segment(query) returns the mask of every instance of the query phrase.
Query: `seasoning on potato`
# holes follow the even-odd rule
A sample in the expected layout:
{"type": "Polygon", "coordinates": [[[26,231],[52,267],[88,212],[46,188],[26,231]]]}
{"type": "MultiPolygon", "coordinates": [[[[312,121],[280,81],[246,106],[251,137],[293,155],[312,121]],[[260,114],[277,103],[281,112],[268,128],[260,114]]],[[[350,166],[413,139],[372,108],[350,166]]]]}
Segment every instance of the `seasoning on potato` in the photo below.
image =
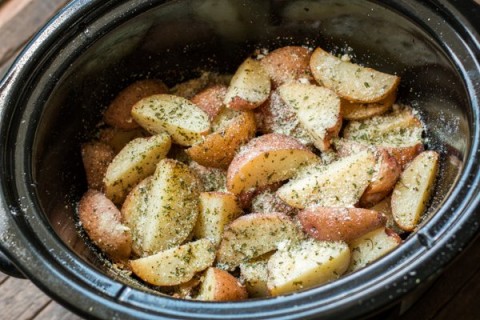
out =
{"type": "Polygon", "coordinates": [[[288,46],[246,58],[231,76],[208,72],[197,78],[179,83],[170,90],[159,80],[139,81],[119,92],[103,116],[109,127],[102,126],[95,139],[82,144],[82,153],[89,189],[79,203],[78,212],[81,224],[94,244],[110,258],[156,289],[177,298],[217,301],[235,301],[249,298],[278,296],[321,285],[373,263],[402,243],[402,237],[420,227],[434,190],[441,155],[434,150],[425,151],[423,137],[426,130],[416,109],[396,101],[400,78],[338,57],[319,48],[288,46]]]}

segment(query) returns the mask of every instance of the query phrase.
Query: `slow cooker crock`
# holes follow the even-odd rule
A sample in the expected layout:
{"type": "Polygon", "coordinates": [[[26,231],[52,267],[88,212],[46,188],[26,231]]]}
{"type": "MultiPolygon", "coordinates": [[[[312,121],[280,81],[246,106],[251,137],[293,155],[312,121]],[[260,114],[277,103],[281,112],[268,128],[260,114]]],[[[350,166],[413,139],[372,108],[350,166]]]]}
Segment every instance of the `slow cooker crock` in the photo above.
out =
{"type": "Polygon", "coordinates": [[[12,263],[0,255],[0,268],[6,272],[22,274],[55,299],[80,315],[97,318],[251,319],[266,318],[356,318],[369,316],[391,307],[435,278],[445,267],[479,232],[480,83],[478,7],[471,1],[388,1],[306,0],[286,1],[182,0],[170,1],[150,0],[86,1],[79,0],[71,3],[50,22],[26,48],[0,84],[0,192],[0,249],[12,263]],[[419,230],[410,235],[400,247],[370,266],[326,285],[285,296],[231,303],[215,303],[179,300],[161,295],[118,271],[83,237],[76,224],[75,204],[86,188],[78,145],[89,138],[105,107],[118,90],[136,79],[161,78],[169,85],[197,76],[200,70],[230,72],[257,47],[273,48],[288,44],[320,46],[337,53],[354,52],[356,61],[401,76],[400,99],[419,108],[428,128],[428,147],[441,150],[442,170],[430,209],[419,230]]]}

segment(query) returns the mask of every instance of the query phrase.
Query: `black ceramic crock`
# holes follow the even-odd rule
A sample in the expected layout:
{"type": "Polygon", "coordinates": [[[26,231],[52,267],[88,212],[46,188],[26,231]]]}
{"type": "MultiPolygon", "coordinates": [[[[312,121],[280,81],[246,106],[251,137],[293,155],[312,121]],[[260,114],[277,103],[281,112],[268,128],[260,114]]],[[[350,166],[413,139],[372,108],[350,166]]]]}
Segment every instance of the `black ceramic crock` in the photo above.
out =
{"type": "Polygon", "coordinates": [[[443,270],[479,232],[480,73],[479,56],[479,7],[472,1],[377,1],[327,0],[323,1],[187,0],[166,1],[152,0],[79,0],[71,3],[52,20],[24,50],[0,84],[0,166],[1,170],[0,231],[0,267],[2,271],[27,277],[46,293],[78,314],[92,318],[124,319],[137,318],[211,319],[308,318],[337,319],[366,317],[395,306],[420,290],[443,270]],[[83,236],[76,226],[75,203],[86,189],[78,145],[89,138],[105,107],[119,89],[136,79],[149,78],[163,79],[170,85],[197,75],[200,70],[231,72],[254,48],[262,47],[273,48],[288,44],[319,46],[338,53],[354,51],[356,62],[402,76],[399,99],[418,107],[428,128],[427,146],[441,151],[442,169],[430,210],[420,229],[408,237],[400,247],[374,264],[326,285],[277,298],[231,303],[214,303],[179,300],[163,296],[116,270],[83,236]]]}

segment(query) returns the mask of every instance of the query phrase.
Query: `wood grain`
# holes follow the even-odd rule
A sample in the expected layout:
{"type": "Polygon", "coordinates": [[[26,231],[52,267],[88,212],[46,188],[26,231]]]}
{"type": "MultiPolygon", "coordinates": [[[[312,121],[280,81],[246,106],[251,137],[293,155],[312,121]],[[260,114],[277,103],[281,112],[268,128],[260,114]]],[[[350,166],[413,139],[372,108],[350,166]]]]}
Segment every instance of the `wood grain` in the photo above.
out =
{"type": "Polygon", "coordinates": [[[70,312],[66,309],[57,303],[51,301],[38,315],[33,319],[38,320],[81,320],[82,318],[70,312]]]}
{"type": "Polygon", "coordinates": [[[1,319],[31,319],[42,309],[48,304],[51,299],[44,294],[31,282],[27,280],[12,278],[14,277],[9,277],[0,287],[1,297],[0,301],[1,319]]]}
{"type": "Polygon", "coordinates": [[[9,277],[7,275],[0,272],[0,285],[5,281],[7,281],[5,280],[9,277]]]}

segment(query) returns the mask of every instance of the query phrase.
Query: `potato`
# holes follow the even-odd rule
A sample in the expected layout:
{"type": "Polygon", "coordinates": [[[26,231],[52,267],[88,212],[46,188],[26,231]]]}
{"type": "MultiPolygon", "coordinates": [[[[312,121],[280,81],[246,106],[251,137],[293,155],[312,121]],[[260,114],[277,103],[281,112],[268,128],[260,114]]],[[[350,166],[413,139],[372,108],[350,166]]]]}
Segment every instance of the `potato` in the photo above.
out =
{"type": "Polygon", "coordinates": [[[208,238],[216,245],[220,243],[225,226],[242,214],[242,209],[238,206],[235,195],[223,192],[202,192],[199,197],[200,205],[200,211],[193,231],[196,238],[208,238]]]}
{"type": "Polygon", "coordinates": [[[182,284],[192,279],[196,272],[204,270],[213,264],[215,257],[215,249],[213,244],[207,239],[203,239],[166,250],[150,256],[134,260],[130,260],[130,266],[133,273],[146,282],[158,286],[172,286],[182,284]]]}
{"type": "Polygon", "coordinates": [[[132,237],[132,252],[138,256],[143,256],[145,252],[143,250],[142,246],[143,236],[143,232],[149,222],[149,216],[147,213],[147,205],[149,184],[150,184],[153,176],[149,176],[136,185],[129,193],[124,201],[121,209],[122,221],[126,226],[130,228],[132,237]]]}
{"type": "Polygon", "coordinates": [[[396,224],[396,223],[393,217],[391,206],[391,196],[389,195],[379,202],[370,208],[369,209],[379,212],[386,216],[387,219],[386,226],[389,230],[390,229],[396,233],[400,234],[405,232],[396,224]]]}
{"type": "Polygon", "coordinates": [[[124,148],[127,143],[136,138],[150,136],[147,132],[141,128],[138,128],[130,130],[125,130],[109,127],[99,130],[99,141],[109,145],[113,150],[116,155],[124,148]]]}
{"type": "Polygon", "coordinates": [[[88,186],[90,189],[103,190],[103,179],[109,165],[113,159],[115,155],[113,149],[108,145],[104,143],[100,142],[91,142],[82,144],[81,151],[82,159],[86,175],[87,181],[88,186]]]}
{"type": "Polygon", "coordinates": [[[289,205],[279,198],[274,189],[266,189],[256,194],[253,198],[251,204],[251,212],[277,212],[285,214],[291,216],[295,216],[299,210],[289,205]]]}
{"type": "Polygon", "coordinates": [[[268,260],[271,255],[265,255],[256,259],[241,263],[240,266],[240,277],[243,281],[247,290],[249,297],[253,298],[262,297],[266,297],[271,296],[267,286],[268,276],[268,272],[267,268],[268,260]]]}
{"type": "Polygon", "coordinates": [[[188,80],[180,83],[171,88],[170,93],[174,95],[182,97],[186,99],[191,99],[202,91],[210,86],[219,85],[228,85],[232,77],[231,75],[227,75],[219,74],[212,72],[202,72],[200,77],[188,80]]]}
{"type": "Polygon", "coordinates": [[[311,72],[318,83],[332,90],[338,95],[346,100],[354,102],[369,103],[380,101],[396,90],[400,82],[400,78],[396,76],[387,74],[346,61],[326,52],[320,48],[316,48],[311,57],[310,64],[311,72]]]}
{"type": "Polygon", "coordinates": [[[243,111],[255,109],[267,100],[270,94],[271,87],[270,78],[259,61],[249,58],[247,58],[240,66],[235,73],[230,83],[223,103],[229,108],[235,110],[243,111]]]}
{"type": "Polygon", "coordinates": [[[378,259],[394,249],[396,247],[402,242],[401,238],[394,232],[388,229],[382,227],[363,235],[350,243],[350,246],[352,254],[351,261],[348,272],[352,272],[357,270],[378,259]]]}
{"type": "Polygon", "coordinates": [[[201,182],[202,188],[205,192],[217,191],[222,192],[226,191],[226,171],[222,169],[207,167],[202,166],[194,161],[191,161],[188,165],[194,174],[198,177],[201,182]]]}
{"type": "Polygon", "coordinates": [[[217,262],[219,267],[226,270],[233,270],[241,263],[249,260],[271,251],[277,249],[280,244],[287,242],[295,242],[302,238],[301,232],[287,216],[277,213],[254,213],[242,216],[233,221],[225,230],[220,246],[217,252],[217,262]]]}
{"type": "Polygon", "coordinates": [[[255,119],[253,113],[249,112],[237,112],[233,111],[234,115],[228,116],[232,119],[225,118],[223,114],[232,112],[232,110],[225,110],[217,117],[216,121],[220,122],[216,131],[206,136],[203,140],[186,150],[187,154],[195,161],[202,165],[207,167],[222,168],[226,169],[230,164],[239,148],[255,136],[256,128],[255,119]]]}
{"type": "Polygon", "coordinates": [[[314,144],[319,150],[324,151],[329,149],[332,137],[337,137],[342,125],[341,110],[340,108],[341,102],[335,93],[328,89],[314,85],[297,83],[284,84],[278,89],[281,97],[285,103],[291,107],[295,112],[300,122],[312,139],[314,144]]]}
{"type": "Polygon", "coordinates": [[[167,94],[160,94],[148,97],[141,100],[135,104],[132,110],[132,115],[136,122],[145,129],[153,134],[165,132],[171,135],[173,142],[185,146],[190,146],[202,140],[204,135],[210,133],[210,122],[206,113],[190,101],[184,98],[167,94]]]}
{"type": "Polygon", "coordinates": [[[141,242],[143,252],[151,254],[179,245],[188,238],[195,225],[199,212],[199,205],[200,183],[198,179],[187,166],[177,161],[170,159],[163,159],[158,164],[155,172],[145,195],[146,206],[145,215],[146,222],[141,232],[143,238],[141,242]]]}
{"type": "Polygon", "coordinates": [[[285,246],[272,255],[268,262],[268,280],[267,285],[272,296],[276,296],[291,293],[299,290],[313,287],[338,278],[347,270],[350,262],[350,250],[348,246],[345,242],[338,241],[334,242],[326,241],[317,241],[313,239],[307,239],[298,244],[291,247],[285,246]]]}
{"type": "Polygon", "coordinates": [[[117,204],[121,204],[130,190],[138,183],[154,172],[158,162],[167,155],[171,145],[171,139],[167,134],[163,133],[158,135],[146,138],[137,138],[128,143],[115,157],[108,167],[104,179],[105,193],[107,197],[117,204]]]}
{"type": "Polygon", "coordinates": [[[252,188],[263,186],[288,179],[294,175],[297,168],[310,162],[316,161],[318,157],[303,145],[294,139],[280,134],[269,134],[256,138],[252,139],[234,158],[229,167],[227,173],[227,187],[229,191],[235,194],[239,194],[252,188]]]}
{"type": "Polygon", "coordinates": [[[167,86],[161,81],[150,79],[142,80],[135,82],[124,89],[118,94],[108,107],[104,113],[104,119],[105,123],[119,129],[128,130],[138,128],[139,125],[134,121],[131,115],[131,112],[133,105],[142,99],[152,95],[166,93],[168,90],[167,86]]]}
{"type": "Polygon", "coordinates": [[[372,145],[379,149],[387,150],[396,160],[399,165],[403,167],[407,163],[411,161],[419,152],[423,151],[422,133],[424,128],[422,123],[414,113],[412,109],[408,107],[403,107],[395,105],[393,112],[383,115],[360,121],[352,121],[348,123],[343,132],[344,138],[362,145],[372,145]]]}
{"type": "MultiPolygon", "coordinates": [[[[272,184],[261,186],[244,191],[237,195],[237,199],[239,203],[240,207],[247,211],[253,212],[252,208],[253,200],[259,195],[265,192],[273,192],[277,190],[284,183],[280,182],[277,182],[272,184]]],[[[255,212],[275,212],[273,211],[267,211],[261,210],[255,212]]]]}
{"type": "Polygon", "coordinates": [[[381,150],[378,155],[376,169],[371,182],[363,194],[360,200],[360,207],[370,207],[377,203],[387,196],[393,189],[401,173],[401,168],[396,161],[394,157],[390,155],[387,151],[381,150]]]}
{"type": "Polygon", "coordinates": [[[386,216],[376,211],[359,208],[338,208],[316,207],[301,211],[298,215],[299,220],[305,232],[309,235],[317,240],[324,241],[344,241],[348,243],[353,240],[369,232],[385,225],[387,220],[386,216]]]}
{"type": "Polygon", "coordinates": [[[299,79],[307,79],[311,78],[309,62],[310,62],[311,51],[308,48],[299,46],[286,46],[274,50],[266,55],[260,62],[271,80],[274,87],[277,87],[285,83],[293,82],[299,79]]]}
{"type": "Polygon", "coordinates": [[[200,291],[196,299],[207,301],[234,301],[247,299],[248,296],[245,288],[239,281],[239,280],[226,271],[217,268],[211,267],[206,270],[205,277],[200,287],[200,291]]]}
{"type": "Polygon", "coordinates": [[[281,97],[278,88],[273,91],[267,101],[255,110],[255,112],[257,119],[257,130],[263,134],[270,133],[276,133],[286,135],[296,139],[304,145],[313,145],[313,140],[301,124],[293,108],[286,103],[281,97]]]}
{"type": "Polygon", "coordinates": [[[214,85],[203,90],[190,99],[196,105],[208,114],[210,120],[212,121],[217,115],[221,110],[224,104],[223,103],[227,90],[227,86],[223,85],[214,85]]]}
{"type": "Polygon", "coordinates": [[[83,196],[80,201],[78,207],[78,213],[80,221],[83,227],[91,240],[105,253],[116,262],[121,262],[129,258],[131,251],[132,241],[130,229],[121,223],[121,213],[109,199],[102,193],[95,190],[89,189],[83,196]]]}
{"type": "Polygon", "coordinates": [[[390,110],[396,99],[396,90],[393,90],[387,97],[380,101],[373,103],[361,103],[351,102],[342,98],[341,111],[343,119],[348,120],[362,120],[386,113],[389,109],[390,110]]]}
{"type": "Polygon", "coordinates": [[[413,231],[417,225],[421,216],[425,210],[431,196],[435,182],[436,176],[438,172],[439,160],[439,154],[434,151],[424,151],[417,156],[407,167],[402,173],[399,180],[395,186],[392,196],[391,204],[393,216],[397,224],[405,231],[413,231]]]}
{"type": "Polygon", "coordinates": [[[367,187],[370,183],[374,171],[375,159],[373,152],[365,150],[347,157],[342,158],[327,165],[316,166],[292,179],[280,188],[276,193],[280,198],[291,206],[301,209],[312,206],[335,207],[351,207],[356,204],[367,187]]]}

